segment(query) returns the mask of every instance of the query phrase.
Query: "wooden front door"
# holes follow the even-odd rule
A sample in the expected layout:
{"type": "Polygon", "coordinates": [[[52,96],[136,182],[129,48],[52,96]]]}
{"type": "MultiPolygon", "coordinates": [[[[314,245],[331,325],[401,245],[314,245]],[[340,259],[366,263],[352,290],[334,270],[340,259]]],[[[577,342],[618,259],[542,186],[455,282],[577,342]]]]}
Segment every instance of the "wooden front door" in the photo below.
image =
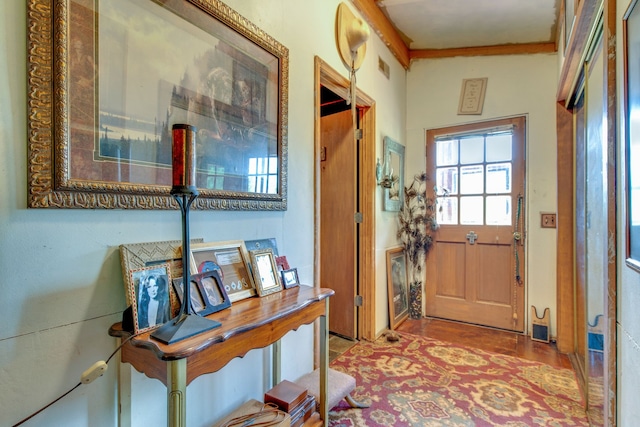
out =
{"type": "Polygon", "coordinates": [[[320,274],[321,286],[334,289],[335,295],[331,298],[329,318],[329,331],[350,338],[356,338],[356,316],[355,299],[357,284],[357,225],[354,218],[357,211],[357,153],[351,114],[351,109],[321,117],[321,145],[322,155],[320,163],[321,194],[320,219],[320,274]]]}
{"type": "Polygon", "coordinates": [[[437,189],[437,214],[439,229],[434,234],[433,246],[427,257],[426,270],[426,315],[522,332],[524,328],[524,235],[523,231],[524,207],[524,173],[525,117],[514,118],[427,131],[427,161],[428,187],[437,189]]]}

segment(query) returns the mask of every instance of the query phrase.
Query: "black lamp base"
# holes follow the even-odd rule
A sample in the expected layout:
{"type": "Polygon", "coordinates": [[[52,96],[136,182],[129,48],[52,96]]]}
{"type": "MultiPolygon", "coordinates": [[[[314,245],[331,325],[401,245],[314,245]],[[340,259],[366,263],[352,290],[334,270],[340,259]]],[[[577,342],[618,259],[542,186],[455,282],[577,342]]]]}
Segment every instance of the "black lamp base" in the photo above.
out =
{"type": "Polygon", "coordinates": [[[193,314],[182,314],[169,321],[151,333],[151,337],[166,344],[171,344],[221,326],[220,322],[193,314]]]}

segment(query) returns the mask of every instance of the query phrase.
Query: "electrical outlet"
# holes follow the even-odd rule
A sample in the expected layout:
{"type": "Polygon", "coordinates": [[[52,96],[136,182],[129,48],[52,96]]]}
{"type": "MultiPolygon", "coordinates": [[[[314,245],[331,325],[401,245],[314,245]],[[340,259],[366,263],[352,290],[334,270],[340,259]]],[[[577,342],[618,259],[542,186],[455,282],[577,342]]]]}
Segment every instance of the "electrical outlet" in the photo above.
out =
{"type": "Polygon", "coordinates": [[[556,228],[556,214],[554,213],[541,213],[541,227],[544,228],[556,228]]]}

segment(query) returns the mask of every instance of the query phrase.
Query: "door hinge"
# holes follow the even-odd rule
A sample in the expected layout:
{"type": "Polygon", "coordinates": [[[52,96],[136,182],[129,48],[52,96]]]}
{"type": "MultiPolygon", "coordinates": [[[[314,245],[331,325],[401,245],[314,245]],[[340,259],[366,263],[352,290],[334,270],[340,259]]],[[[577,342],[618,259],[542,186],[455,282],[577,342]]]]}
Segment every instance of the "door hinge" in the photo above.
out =
{"type": "Polygon", "coordinates": [[[326,146],[325,148],[324,146],[320,148],[320,161],[326,161],[326,146]]]}
{"type": "Polygon", "coordinates": [[[363,304],[363,297],[359,295],[356,295],[354,299],[354,305],[357,307],[361,307],[363,304]]]}
{"type": "Polygon", "coordinates": [[[354,215],[354,219],[355,223],[359,223],[358,224],[363,222],[363,217],[362,213],[358,212],[357,211],[354,215]]]}
{"type": "Polygon", "coordinates": [[[357,129],[355,129],[354,133],[356,141],[357,140],[361,140],[363,137],[363,130],[359,128],[357,129]]]}

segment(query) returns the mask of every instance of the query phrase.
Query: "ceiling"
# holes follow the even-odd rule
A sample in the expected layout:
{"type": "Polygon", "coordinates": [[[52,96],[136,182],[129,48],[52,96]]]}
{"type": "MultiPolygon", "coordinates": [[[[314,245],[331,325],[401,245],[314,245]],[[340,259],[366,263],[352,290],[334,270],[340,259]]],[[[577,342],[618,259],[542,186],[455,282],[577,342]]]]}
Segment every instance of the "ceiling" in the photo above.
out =
{"type": "Polygon", "coordinates": [[[368,22],[398,57],[398,51],[406,50],[407,54],[400,52],[400,56],[408,55],[410,59],[439,56],[458,56],[462,50],[470,50],[477,55],[483,48],[488,54],[515,53],[534,53],[556,50],[557,24],[562,0],[360,0],[351,0],[368,22]]]}

